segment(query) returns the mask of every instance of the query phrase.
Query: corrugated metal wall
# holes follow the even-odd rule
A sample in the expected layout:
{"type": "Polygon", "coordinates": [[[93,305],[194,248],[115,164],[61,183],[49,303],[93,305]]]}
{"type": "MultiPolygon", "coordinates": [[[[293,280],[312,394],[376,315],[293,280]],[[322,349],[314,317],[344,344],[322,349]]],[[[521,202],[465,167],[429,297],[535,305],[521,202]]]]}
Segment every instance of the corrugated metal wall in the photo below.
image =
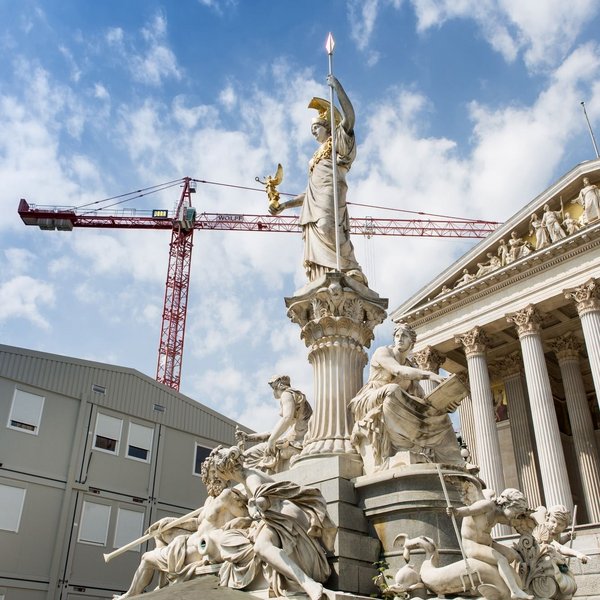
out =
{"type": "Polygon", "coordinates": [[[83,390],[89,392],[91,400],[98,405],[213,440],[230,440],[235,443],[234,436],[235,422],[142,374],[136,370],[8,346],[0,344],[0,376],[75,398],[80,398],[83,390]],[[91,389],[94,384],[105,388],[105,393],[96,393],[91,389]],[[155,403],[165,408],[164,413],[154,410],[155,403]]]}

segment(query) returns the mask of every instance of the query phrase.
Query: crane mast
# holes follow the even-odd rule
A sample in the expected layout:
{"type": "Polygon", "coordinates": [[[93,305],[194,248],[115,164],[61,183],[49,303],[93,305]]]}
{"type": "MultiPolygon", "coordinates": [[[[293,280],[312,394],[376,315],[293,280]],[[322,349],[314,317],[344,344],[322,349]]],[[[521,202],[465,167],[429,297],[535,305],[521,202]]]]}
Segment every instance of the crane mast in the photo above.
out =
{"type": "MultiPolygon", "coordinates": [[[[302,230],[297,216],[208,213],[197,214],[190,197],[195,191],[195,180],[189,177],[183,177],[181,196],[173,214],[165,210],[146,211],[134,210],[113,211],[76,209],[72,207],[30,205],[24,198],[19,201],[18,213],[25,224],[39,227],[45,230],[71,231],[74,227],[83,228],[138,229],[171,230],[171,236],[157,366],[156,380],[176,390],[180,387],[194,230],[217,230],[298,233],[302,230]]],[[[482,238],[492,232],[500,223],[490,221],[461,219],[378,219],[370,217],[350,218],[350,233],[370,237],[374,235],[431,237],[482,238]]]]}
{"type": "Polygon", "coordinates": [[[175,212],[175,217],[172,230],[161,329],[156,377],[157,381],[178,391],[180,386],[187,309],[194,230],[195,210],[192,206],[191,195],[195,190],[191,185],[190,178],[186,176],[180,200],[175,212]]]}

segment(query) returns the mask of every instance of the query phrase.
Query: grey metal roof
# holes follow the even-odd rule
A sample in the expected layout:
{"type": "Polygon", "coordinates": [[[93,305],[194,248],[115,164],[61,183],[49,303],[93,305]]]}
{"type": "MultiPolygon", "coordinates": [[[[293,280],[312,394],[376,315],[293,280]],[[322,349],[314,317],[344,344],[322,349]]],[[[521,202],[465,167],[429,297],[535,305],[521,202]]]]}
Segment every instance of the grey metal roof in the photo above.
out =
{"type": "Polygon", "coordinates": [[[139,418],[168,426],[216,441],[231,439],[231,444],[235,443],[233,434],[236,422],[176,391],[133,369],[0,344],[0,376],[25,384],[62,395],[79,399],[86,397],[97,404],[139,418]],[[94,392],[92,386],[101,386],[106,393],[94,392]],[[164,412],[155,411],[155,405],[165,408],[164,412]]]}

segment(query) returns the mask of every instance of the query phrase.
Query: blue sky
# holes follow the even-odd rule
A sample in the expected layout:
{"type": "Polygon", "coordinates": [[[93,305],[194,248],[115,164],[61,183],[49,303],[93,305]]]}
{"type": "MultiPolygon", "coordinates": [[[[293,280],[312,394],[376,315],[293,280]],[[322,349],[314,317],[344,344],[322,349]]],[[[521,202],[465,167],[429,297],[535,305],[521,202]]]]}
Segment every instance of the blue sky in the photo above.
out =
{"type": "MultiPolygon", "coordinates": [[[[70,232],[45,232],[22,224],[16,212],[19,197],[36,204],[76,206],[186,176],[253,187],[255,177],[274,173],[278,161],[285,165],[283,191],[299,193],[305,185],[306,164],[314,150],[307,104],[313,95],[326,96],[327,57],[323,46],[329,30],[336,36],[334,71],[347,90],[357,112],[358,157],[349,176],[350,202],[503,221],[577,163],[595,157],[579,102],[584,99],[593,126],[600,122],[600,49],[597,39],[600,5],[593,0],[378,0],[351,1],[181,0],[176,1],[0,0],[0,342],[132,367],[154,377],[168,254],[169,233],[81,229],[70,232]]],[[[283,298],[303,285],[300,236],[230,232],[196,233],[181,391],[252,427],[263,429],[277,418],[266,381],[275,373],[286,373],[311,398],[312,377],[298,329],[286,317],[283,298]]],[[[357,255],[374,289],[396,306],[471,247],[469,241],[408,238],[354,238],[357,255]]],[[[201,184],[193,201],[200,212],[266,213],[264,194],[201,184]]],[[[133,208],[172,208],[179,197],[178,188],[132,202],[133,208]]],[[[353,206],[351,216],[402,216],[353,206]]],[[[378,330],[376,344],[387,343],[391,329],[388,322],[378,330]]]]}

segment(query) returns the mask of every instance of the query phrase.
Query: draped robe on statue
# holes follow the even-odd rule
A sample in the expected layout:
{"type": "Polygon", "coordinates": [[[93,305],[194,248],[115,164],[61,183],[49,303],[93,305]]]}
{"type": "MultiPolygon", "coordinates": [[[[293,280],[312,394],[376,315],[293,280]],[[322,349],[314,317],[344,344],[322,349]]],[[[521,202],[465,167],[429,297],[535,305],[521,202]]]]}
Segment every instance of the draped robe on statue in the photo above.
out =
{"type": "MultiPolygon", "coordinates": [[[[323,273],[337,268],[336,256],[332,161],[331,154],[331,139],[328,139],[315,153],[309,164],[308,182],[300,216],[300,223],[303,229],[304,249],[304,265],[311,281],[323,273]]],[[[349,220],[346,205],[347,184],[346,176],[356,156],[356,148],[354,134],[348,134],[340,124],[335,129],[335,138],[337,158],[338,208],[340,255],[340,267],[342,272],[361,269],[354,255],[354,249],[349,237],[349,220]]]]}
{"type": "Polygon", "coordinates": [[[283,595],[285,578],[261,560],[254,551],[253,543],[261,529],[267,527],[277,534],[283,550],[300,568],[303,572],[316,581],[324,583],[330,572],[324,548],[332,550],[335,533],[335,527],[327,515],[326,504],[319,490],[311,488],[303,488],[291,482],[264,483],[258,487],[249,501],[248,508],[254,519],[253,525],[248,529],[234,529],[225,531],[220,540],[221,554],[224,560],[220,573],[220,585],[237,589],[242,589],[248,586],[261,572],[276,595],[283,595]],[[292,518],[280,512],[278,505],[280,501],[290,501],[306,514],[311,525],[308,531],[292,518]]]}

